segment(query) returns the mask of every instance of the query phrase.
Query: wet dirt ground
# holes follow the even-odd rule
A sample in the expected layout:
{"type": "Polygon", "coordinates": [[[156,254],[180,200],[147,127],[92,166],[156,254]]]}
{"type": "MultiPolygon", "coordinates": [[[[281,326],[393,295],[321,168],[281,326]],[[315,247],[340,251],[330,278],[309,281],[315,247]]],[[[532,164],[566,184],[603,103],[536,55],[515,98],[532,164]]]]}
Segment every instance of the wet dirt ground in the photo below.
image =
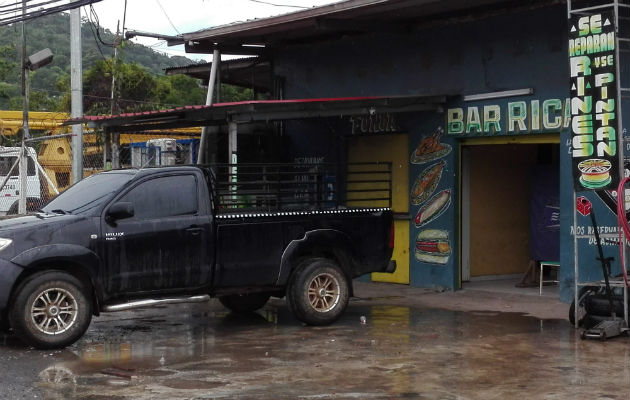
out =
{"type": "Polygon", "coordinates": [[[566,320],[567,306],[551,300],[536,297],[511,299],[508,295],[489,295],[466,290],[454,293],[436,293],[390,285],[359,284],[347,311],[338,322],[326,327],[306,327],[291,316],[282,300],[273,300],[255,315],[239,316],[228,312],[215,300],[200,304],[177,305],[108,314],[94,319],[85,337],[76,344],[62,351],[39,351],[27,348],[11,335],[0,337],[0,398],[77,399],[470,399],[630,399],[630,340],[624,336],[604,342],[580,340],[578,332],[566,320]]]}

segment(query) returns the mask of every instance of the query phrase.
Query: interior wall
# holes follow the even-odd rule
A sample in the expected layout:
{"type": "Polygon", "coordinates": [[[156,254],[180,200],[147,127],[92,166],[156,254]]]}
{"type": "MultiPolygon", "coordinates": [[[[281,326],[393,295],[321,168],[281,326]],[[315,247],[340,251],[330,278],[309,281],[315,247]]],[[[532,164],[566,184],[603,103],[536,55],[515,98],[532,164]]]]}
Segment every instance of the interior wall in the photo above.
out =
{"type": "Polygon", "coordinates": [[[505,275],[523,273],[527,270],[529,258],[529,232],[530,170],[537,162],[537,145],[492,145],[470,146],[470,277],[493,275],[505,275]]]}

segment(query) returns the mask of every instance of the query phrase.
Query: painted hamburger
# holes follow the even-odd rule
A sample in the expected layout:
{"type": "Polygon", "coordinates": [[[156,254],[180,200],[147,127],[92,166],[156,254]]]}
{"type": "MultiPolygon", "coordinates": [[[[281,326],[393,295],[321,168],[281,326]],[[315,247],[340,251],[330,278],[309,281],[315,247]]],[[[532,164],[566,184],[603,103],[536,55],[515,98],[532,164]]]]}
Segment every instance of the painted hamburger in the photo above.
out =
{"type": "Polygon", "coordinates": [[[448,232],[444,230],[430,229],[419,232],[416,238],[415,259],[418,261],[431,264],[446,265],[449,259],[451,254],[451,247],[448,232]]]}

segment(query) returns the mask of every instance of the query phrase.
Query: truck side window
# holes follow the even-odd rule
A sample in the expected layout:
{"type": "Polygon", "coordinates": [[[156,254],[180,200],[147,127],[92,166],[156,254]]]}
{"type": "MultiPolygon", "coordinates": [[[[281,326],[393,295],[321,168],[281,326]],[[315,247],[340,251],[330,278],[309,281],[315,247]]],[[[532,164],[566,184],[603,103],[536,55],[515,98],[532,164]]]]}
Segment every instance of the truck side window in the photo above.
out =
{"type": "MultiPolygon", "coordinates": [[[[13,165],[16,161],[18,157],[9,156],[11,157],[0,157],[0,176],[6,176],[13,165]]],[[[28,156],[27,161],[27,175],[32,176],[36,175],[36,171],[34,162],[32,158],[28,156]]],[[[15,177],[19,176],[19,169],[17,165],[11,173],[11,177],[15,177]]]]}
{"type": "Polygon", "coordinates": [[[132,203],[135,211],[134,219],[149,219],[181,215],[193,215],[197,213],[198,208],[197,187],[196,178],[191,175],[181,175],[175,176],[161,177],[143,182],[119,199],[119,201],[132,203]]]}
{"type": "Polygon", "coordinates": [[[32,176],[36,175],[35,163],[31,157],[28,157],[27,160],[27,176],[32,176]]]}

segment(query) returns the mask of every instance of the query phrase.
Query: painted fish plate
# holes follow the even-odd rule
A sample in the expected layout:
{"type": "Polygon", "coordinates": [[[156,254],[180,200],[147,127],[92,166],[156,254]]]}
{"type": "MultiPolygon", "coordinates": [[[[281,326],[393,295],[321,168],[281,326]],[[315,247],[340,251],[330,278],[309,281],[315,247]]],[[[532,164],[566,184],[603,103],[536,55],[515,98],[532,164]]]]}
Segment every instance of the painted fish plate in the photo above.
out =
{"type": "Polygon", "coordinates": [[[418,205],[424,202],[436,189],[441,179],[443,170],[446,164],[446,161],[441,161],[424,169],[420,175],[416,179],[412,187],[411,196],[411,203],[414,205],[418,205]]]}

